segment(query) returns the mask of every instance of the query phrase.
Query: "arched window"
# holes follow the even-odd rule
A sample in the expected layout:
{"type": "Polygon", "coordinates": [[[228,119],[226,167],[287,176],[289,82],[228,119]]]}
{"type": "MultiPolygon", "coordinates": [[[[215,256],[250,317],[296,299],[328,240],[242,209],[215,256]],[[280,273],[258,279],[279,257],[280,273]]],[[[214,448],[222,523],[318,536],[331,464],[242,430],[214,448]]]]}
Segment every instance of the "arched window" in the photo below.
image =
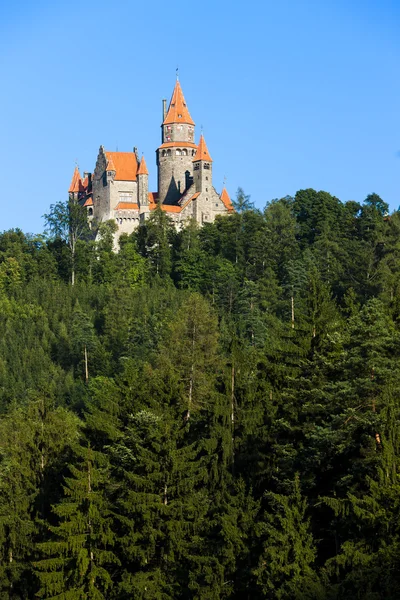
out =
{"type": "Polygon", "coordinates": [[[169,148],[167,151],[167,156],[171,156],[171,151],[169,148]]]}
{"type": "Polygon", "coordinates": [[[163,150],[162,155],[164,158],[167,154],[166,150],[163,150]]]}
{"type": "Polygon", "coordinates": [[[176,150],[176,155],[181,155],[181,150],[179,149],[176,150]]]}
{"type": "Polygon", "coordinates": [[[183,156],[187,156],[187,150],[185,149],[184,148],[181,152],[181,153],[183,156]]]}
{"type": "Polygon", "coordinates": [[[88,210],[88,215],[91,216],[93,215],[93,210],[94,209],[90,208],[88,210]]]}

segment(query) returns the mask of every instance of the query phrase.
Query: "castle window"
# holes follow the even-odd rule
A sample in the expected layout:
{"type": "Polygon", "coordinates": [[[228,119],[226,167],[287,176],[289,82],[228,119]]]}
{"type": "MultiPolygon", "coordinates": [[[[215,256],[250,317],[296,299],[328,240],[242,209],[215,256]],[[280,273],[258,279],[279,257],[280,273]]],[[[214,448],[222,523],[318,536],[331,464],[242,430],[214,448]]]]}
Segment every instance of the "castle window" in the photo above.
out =
{"type": "Polygon", "coordinates": [[[204,165],[204,169],[208,169],[209,171],[210,167],[210,164],[209,163],[205,163],[204,165]]]}
{"type": "Polygon", "coordinates": [[[182,118],[182,114],[178,114],[178,118],[182,118]]]}
{"type": "Polygon", "coordinates": [[[207,182],[208,180],[208,176],[207,175],[205,179],[206,179],[207,182]]]}
{"type": "Polygon", "coordinates": [[[220,204],[216,203],[216,207],[219,207],[219,205],[220,204]]]}
{"type": "Polygon", "coordinates": [[[167,151],[167,156],[171,156],[171,151],[169,148],[167,151]]]}
{"type": "Polygon", "coordinates": [[[176,155],[181,155],[181,150],[179,149],[176,150],[176,155]]]}
{"type": "Polygon", "coordinates": [[[163,150],[162,156],[165,157],[167,155],[166,150],[163,150]]]}
{"type": "Polygon", "coordinates": [[[166,137],[167,142],[171,141],[171,137],[169,136],[166,137]]]}
{"type": "Polygon", "coordinates": [[[182,155],[186,156],[187,154],[187,152],[184,148],[181,152],[182,155]]]}
{"type": "Polygon", "coordinates": [[[199,170],[199,164],[197,161],[194,165],[194,170],[199,170]]]}
{"type": "Polygon", "coordinates": [[[182,125],[178,125],[177,128],[178,131],[181,131],[182,129],[182,125]]]}
{"type": "Polygon", "coordinates": [[[126,192],[120,191],[119,194],[119,201],[122,202],[126,202],[130,203],[133,202],[133,194],[130,192],[126,192]]]}
{"type": "Polygon", "coordinates": [[[91,216],[93,215],[93,210],[94,209],[90,208],[88,210],[88,215],[91,216]]]}
{"type": "Polygon", "coordinates": [[[208,192],[208,188],[206,188],[206,192],[208,192]]]}

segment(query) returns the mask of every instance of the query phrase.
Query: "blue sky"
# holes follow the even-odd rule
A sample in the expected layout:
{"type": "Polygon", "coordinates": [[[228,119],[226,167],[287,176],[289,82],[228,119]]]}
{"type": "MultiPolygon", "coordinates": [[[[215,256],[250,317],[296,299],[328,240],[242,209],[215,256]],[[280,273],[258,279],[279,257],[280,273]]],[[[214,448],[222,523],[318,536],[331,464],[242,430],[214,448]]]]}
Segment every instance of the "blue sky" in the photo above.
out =
{"type": "Polygon", "coordinates": [[[362,201],[369,193],[376,192],[395,210],[400,206],[400,2],[392,0],[309,0],[250,0],[243,2],[221,0],[144,2],[91,0],[23,1],[3,6],[0,27],[0,137],[0,158],[2,167],[0,230],[18,227],[33,234],[44,230],[42,217],[52,203],[65,199],[76,161],[82,171],[93,171],[100,144],[111,150],[130,151],[134,145],[145,155],[150,174],[150,188],[156,190],[155,150],[160,142],[162,98],[170,99],[175,80],[175,68],[179,66],[180,80],[196,129],[197,141],[202,127],[214,165],[214,185],[219,192],[225,179],[231,197],[240,185],[260,209],[270,200],[308,187],[325,190],[341,199],[362,201]]]}

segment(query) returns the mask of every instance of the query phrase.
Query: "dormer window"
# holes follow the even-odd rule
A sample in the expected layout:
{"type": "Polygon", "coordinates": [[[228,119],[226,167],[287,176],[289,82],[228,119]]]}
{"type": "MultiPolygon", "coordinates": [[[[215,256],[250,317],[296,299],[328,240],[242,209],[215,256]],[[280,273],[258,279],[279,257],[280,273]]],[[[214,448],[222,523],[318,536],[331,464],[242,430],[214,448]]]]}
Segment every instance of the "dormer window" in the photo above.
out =
{"type": "Polygon", "coordinates": [[[182,118],[182,114],[178,114],[178,118],[182,118]]]}

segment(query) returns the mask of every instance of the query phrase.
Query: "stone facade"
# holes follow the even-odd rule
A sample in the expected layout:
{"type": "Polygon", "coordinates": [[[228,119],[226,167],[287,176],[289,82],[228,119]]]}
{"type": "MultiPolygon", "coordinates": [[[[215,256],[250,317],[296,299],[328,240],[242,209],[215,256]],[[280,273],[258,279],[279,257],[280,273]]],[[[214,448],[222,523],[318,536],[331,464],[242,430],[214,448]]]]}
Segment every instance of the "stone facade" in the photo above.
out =
{"type": "Polygon", "coordinates": [[[186,221],[193,218],[200,224],[213,221],[217,215],[227,215],[234,211],[226,189],[219,195],[212,184],[212,160],[202,135],[198,144],[195,143],[195,125],[188,110],[179,82],[177,80],[167,112],[165,100],[163,103],[163,122],[161,126],[161,144],[156,151],[156,161],[158,172],[158,192],[148,192],[148,171],[144,156],[140,161],[135,147],[132,152],[108,152],[101,145],[93,174],[86,173],[81,177],[76,167],[69,191],[69,196],[87,208],[89,222],[94,228],[100,223],[111,219],[115,220],[118,226],[117,238],[121,233],[132,233],[159,204],[163,210],[169,214],[178,229],[186,221]]]}

